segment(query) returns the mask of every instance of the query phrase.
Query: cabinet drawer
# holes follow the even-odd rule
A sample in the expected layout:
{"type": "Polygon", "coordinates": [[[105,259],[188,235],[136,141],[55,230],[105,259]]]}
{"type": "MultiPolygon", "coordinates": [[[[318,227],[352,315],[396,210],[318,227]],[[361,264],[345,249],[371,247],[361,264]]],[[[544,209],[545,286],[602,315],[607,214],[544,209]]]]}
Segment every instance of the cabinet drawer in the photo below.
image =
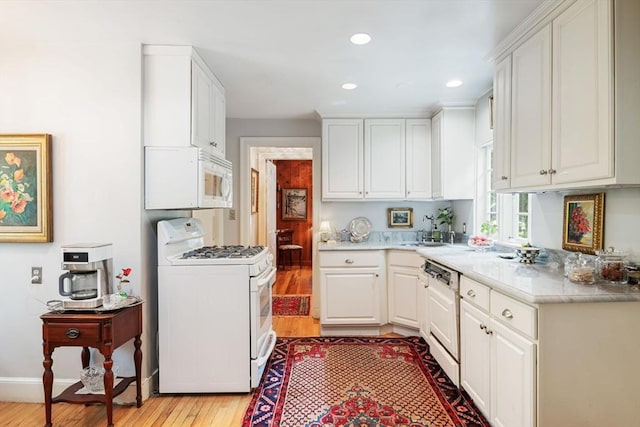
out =
{"type": "Polygon", "coordinates": [[[491,290],[490,297],[491,314],[495,317],[494,318],[533,339],[537,339],[537,309],[491,290]]]}
{"type": "Polygon", "coordinates": [[[384,265],[384,257],[380,251],[334,251],[328,252],[322,251],[320,254],[320,267],[376,267],[384,265]]]}
{"type": "Polygon", "coordinates": [[[489,311],[490,297],[490,288],[462,275],[460,283],[460,296],[465,300],[488,312],[489,311]]]}
{"type": "Polygon", "coordinates": [[[48,323],[46,328],[47,332],[47,340],[51,343],[59,343],[71,345],[96,346],[101,342],[101,327],[100,323],[85,323],[81,324],[67,323],[48,323]]]}

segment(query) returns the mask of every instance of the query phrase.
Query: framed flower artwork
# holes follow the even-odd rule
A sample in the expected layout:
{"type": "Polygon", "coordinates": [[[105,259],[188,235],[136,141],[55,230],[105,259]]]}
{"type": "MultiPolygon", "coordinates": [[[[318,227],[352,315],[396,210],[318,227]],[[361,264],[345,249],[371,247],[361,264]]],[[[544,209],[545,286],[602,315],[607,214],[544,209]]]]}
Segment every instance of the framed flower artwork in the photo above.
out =
{"type": "Polygon", "coordinates": [[[53,223],[51,190],[52,186],[51,161],[51,134],[32,134],[10,135],[0,135],[0,242],[49,242],[53,241],[52,227],[53,223]]]}
{"type": "Polygon", "coordinates": [[[597,250],[601,250],[603,246],[604,202],[604,193],[598,193],[596,194],[570,195],[564,197],[563,241],[562,246],[565,250],[580,252],[594,255],[597,250]]]}

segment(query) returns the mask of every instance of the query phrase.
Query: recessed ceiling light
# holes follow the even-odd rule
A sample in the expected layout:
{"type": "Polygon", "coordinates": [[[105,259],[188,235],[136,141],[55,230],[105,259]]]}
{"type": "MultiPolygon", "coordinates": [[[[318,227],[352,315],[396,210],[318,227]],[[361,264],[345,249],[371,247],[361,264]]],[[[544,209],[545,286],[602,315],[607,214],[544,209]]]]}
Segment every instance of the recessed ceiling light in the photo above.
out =
{"type": "Polygon", "coordinates": [[[462,81],[458,80],[451,80],[446,83],[446,85],[447,87],[452,88],[458,87],[462,85],[463,83],[462,81]]]}
{"type": "Polygon", "coordinates": [[[357,88],[357,85],[354,83],[343,83],[341,87],[346,90],[352,90],[357,88]]]}
{"type": "Polygon", "coordinates": [[[352,35],[350,39],[351,43],[352,43],[356,45],[362,45],[367,44],[371,41],[371,37],[369,34],[363,33],[357,33],[352,35]]]}

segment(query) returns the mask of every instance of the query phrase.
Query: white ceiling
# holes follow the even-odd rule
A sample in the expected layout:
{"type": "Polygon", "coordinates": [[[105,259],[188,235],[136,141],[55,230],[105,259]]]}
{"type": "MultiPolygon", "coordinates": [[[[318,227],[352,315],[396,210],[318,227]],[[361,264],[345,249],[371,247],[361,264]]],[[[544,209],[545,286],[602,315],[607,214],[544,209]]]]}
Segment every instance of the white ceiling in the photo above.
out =
{"type": "Polygon", "coordinates": [[[190,0],[14,1],[0,1],[0,40],[17,43],[47,40],[51,42],[66,41],[89,43],[109,41],[155,44],[182,44],[195,46],[226,88],[227,116],[231,118],[313,118],[316,112],[326,116],[370,115],[379,116],[427,114],[440,104],[471,103],[491,87],[493,65],[486,60],[486,55],[520,22],[544,0],[190,0]],[[348,39],[354,32],[366,32],[372,35],[373,41],[367,46],[353,46],[348,39]],[[443,84],[453,78],[464,81],[463,87],[447,89],[443,84]],[[360,85],[355,91],[344,91],[339,85],[351,81],[360,85]]]}

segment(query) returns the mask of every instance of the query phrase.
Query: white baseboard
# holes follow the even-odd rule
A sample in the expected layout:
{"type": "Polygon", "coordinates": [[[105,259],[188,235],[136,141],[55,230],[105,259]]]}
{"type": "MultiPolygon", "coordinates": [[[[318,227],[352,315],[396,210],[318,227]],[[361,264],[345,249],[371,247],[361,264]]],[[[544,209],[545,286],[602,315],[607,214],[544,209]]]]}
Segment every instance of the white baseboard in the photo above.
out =
{"type": "MultiPolygon", "coordinates": [[[[0,401],[13,402],[40,403],[44,403],[44,392],[42,378],[0,377],[0,401]]],[[[114,403],[124,405],[135,404],[136,388],[135,381],[128,386],[127,390],[114,399],[114,403]]],[[[142,379],[142,397],[143,401],[147,400],[155,388],[153,386],[157,376],[157,370],[152,376],[142,379]]],[[[56,396],[63,392],[66,388],[78,381],[77,379],[55,379],[53,386],[53,396],[56,396]]]]}

